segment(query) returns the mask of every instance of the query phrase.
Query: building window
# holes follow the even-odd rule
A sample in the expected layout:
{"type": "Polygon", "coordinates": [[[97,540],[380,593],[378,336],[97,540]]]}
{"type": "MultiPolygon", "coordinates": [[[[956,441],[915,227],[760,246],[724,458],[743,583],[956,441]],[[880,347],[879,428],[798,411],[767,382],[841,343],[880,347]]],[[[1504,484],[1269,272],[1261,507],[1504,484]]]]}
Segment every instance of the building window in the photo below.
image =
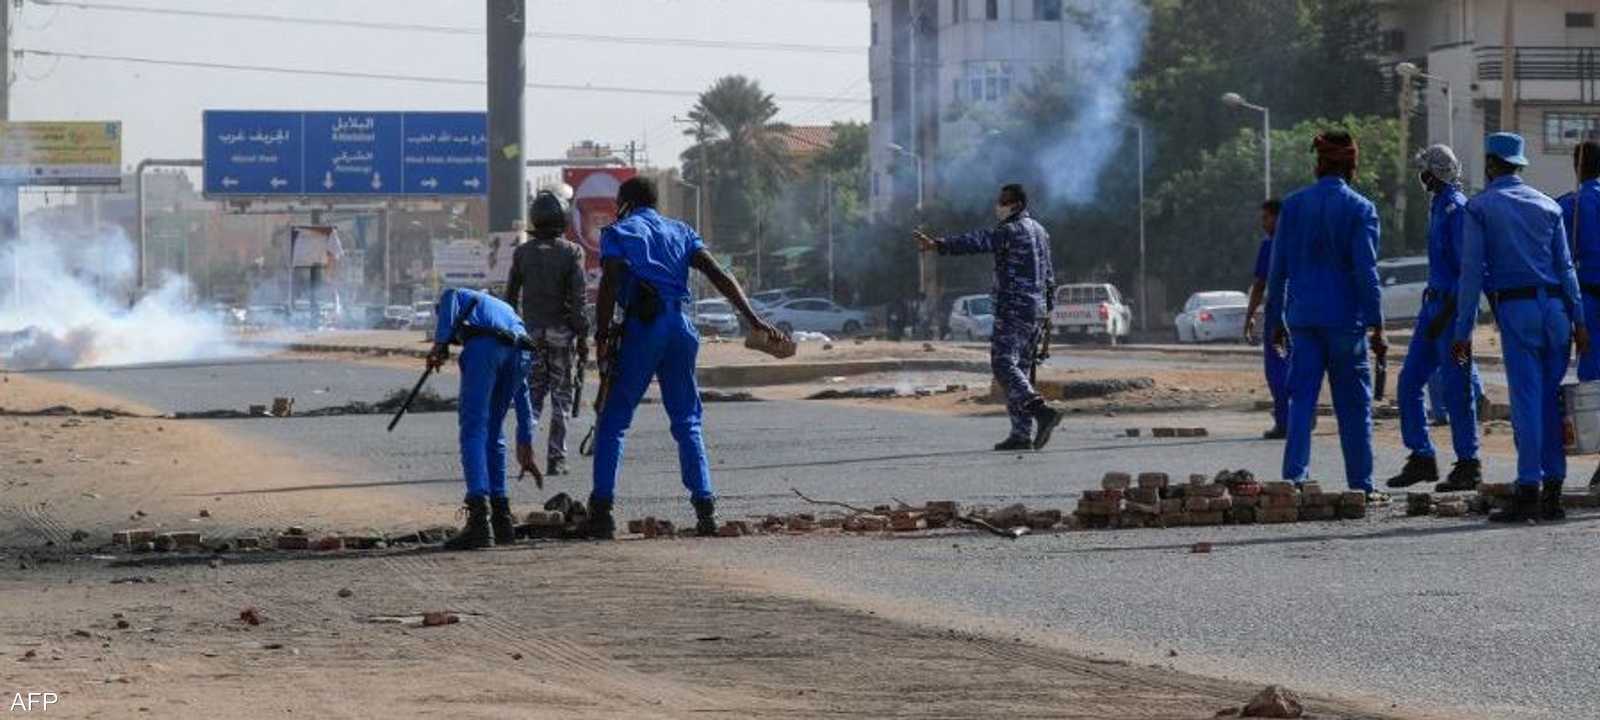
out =
{"type": "Polygon", "coordinates": [[[1406,48],[1406,34],[1404,30],[1398,29],[1394,29],[1384,33],[1382,39],[1382,46],[1384,51],[1388,53],[1401,54],[1405,52],[1406,48]]]}
{"type": "Polygon", "coordinates": [[[986,0],[986,19],[992,21],[997,20],[999,16],[998,7],[998,0],[986,0]]]}
{"type": "Polygon", "coordinates": [[[1012,91],[1013,81],[1013,71],[1009,64],[993,62],[969,63],[966,68],[966,77],[967,87],[966,100],[973,103],[1002,101],[1007,98],[1012,91]]]}
{"type": "Polygon", "coordinates": [[[1034,5],[1034,16],[1035,20],[1046,21],[1060,21],[1062,18],[1062,0],[1035,0],[1034,5]]]}
{"type": "Polygon", "coordinates": [[[1592,12],[1570,12],[1565,14],[1565,26],[1568,28],[1576,28],[1591,29],[1596,27],[1596,13],[1592,12]]]}
{"type": "Polygon", "coordinates": [[[875,21],[871,22],[870,37],[870,44],[875,47],[878,43],[878,23],[875,21]]]}
{"type": "Polygon", "coordinates": [[[964,19],[966,15],[966,5],[965,0],[952,0],[952,24],[960,24],[964,19]]]}
{"type": "Polygon", "coordinates": [[[1572,112],[1557,112],[1551,111],[1544,114],[1544,141],[1546,154],[1568,155],[1579,142],[1600,136],[1600,114],[1572,112]]]}

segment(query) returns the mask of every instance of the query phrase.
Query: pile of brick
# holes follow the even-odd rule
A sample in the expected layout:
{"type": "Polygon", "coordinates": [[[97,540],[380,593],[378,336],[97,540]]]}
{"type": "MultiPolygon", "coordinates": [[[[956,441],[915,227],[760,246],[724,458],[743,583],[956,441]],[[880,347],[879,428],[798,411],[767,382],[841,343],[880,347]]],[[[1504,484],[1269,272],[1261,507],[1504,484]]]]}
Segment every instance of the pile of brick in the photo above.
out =
{"type": "Polygon", "coordinates": [[[1084,491],[1074,515],[1079,526],[1087,528],[1136,528],[1291,522],[1361,518],[1366,516],[1366,496],[1360,492],[1324,493],[1316,483],[1306,483],[1300,489],[1287,482],[1258,483],[1248,470],[1222,471],[1215,476],[1191,475],[1187,483],[1173,484],[1166,473],[1146,472],[1135,477],[1125,472],[1109,472],[1102,478],[1101,489],[1084,491]]]}
{"type": "MultiPolygon", "coordinates": [[[[1508,509],[1512,503],[1515,492],[1515,483],[1481,483],[1476,494],[1451,494],[1437,495],[1413,492],[1407,495],[1406,514],[1412,516],[1462,517],[1468,514],[1486,514],[1493,511],[1508,509]]],[[[1587,492],[1563,493],[1561,506],[1568,510],[1591,509],[1600,508],[1600,495],[1587,492]]]]}

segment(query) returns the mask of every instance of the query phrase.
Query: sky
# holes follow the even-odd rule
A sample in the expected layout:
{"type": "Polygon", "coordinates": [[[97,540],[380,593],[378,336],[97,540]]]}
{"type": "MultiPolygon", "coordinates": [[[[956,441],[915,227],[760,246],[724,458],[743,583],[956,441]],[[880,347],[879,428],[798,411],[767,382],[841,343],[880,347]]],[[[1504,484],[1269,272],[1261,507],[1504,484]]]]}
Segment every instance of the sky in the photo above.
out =
{"type": "MultiPolygon", "coordinates": [[[[782,121],[807,125],[868,118],[867,0],[528,0],[530,32],[764,44],[827,46],[830,52],[606,42],[530,36],[527,46],[529,83],[632,87],[699,93],[720,76],[738,73],[755,78],[778,99],[782,121]]],[[[485,20],[485,0],[61,0],[53,5],[25,0],[13,18],[12,49],[169,60],[482,80],[485,68],[485,42],[482,33],[319,25],[107,10],[111,6],[294,17],[481,30],[485,20]]],[[[484,110],[486,90],[480,85],[428,84],[395,80],[274,74],[25,54],[13,65],[12,120],[121,120],[124,127],[123,161],[128,168],[143,158],[199,158],[201,151],[201,112],[206,109],[359,110],[484,110]]],[[[528,157],[558,157],[573,143],[590,139],[611,144],[643,143],[653,165],[672,166],[687,143],[673,117],[685,115],[694,97],[529,88],[526,99],[528,157]]]]}

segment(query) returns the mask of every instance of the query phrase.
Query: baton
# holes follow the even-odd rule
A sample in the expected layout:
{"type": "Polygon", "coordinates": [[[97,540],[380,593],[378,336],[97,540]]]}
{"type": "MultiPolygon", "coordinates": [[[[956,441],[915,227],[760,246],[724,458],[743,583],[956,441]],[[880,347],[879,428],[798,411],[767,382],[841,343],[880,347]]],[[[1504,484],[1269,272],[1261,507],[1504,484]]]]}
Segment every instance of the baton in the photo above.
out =
{"type": "MultiPolygon", "coordinates": [[[[387,431],[392,432],[417,397],[429,377],[434,371],[433,367],[427,366],[405,401],[398,410],[388,425],[387,431]]],[[[464,325],[467,319],[475,309],[479,302],[480,296],[473,294],[470,300],[456,318],[452,325],[451,333],[445,342],[453,341],[464,325]]]]}

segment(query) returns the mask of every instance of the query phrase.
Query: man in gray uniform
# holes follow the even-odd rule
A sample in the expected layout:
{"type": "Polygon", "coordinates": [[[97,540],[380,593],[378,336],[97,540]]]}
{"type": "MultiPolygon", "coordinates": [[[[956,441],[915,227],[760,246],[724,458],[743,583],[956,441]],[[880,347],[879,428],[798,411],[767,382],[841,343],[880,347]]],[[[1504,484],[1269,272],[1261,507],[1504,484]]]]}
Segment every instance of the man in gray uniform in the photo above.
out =
{"type": "Polygon", "coordinates": [[[529,381],[533,423],[538,423],[546,395],[550,398],[547,475],[566,474],[566,422],[573,404],[572,363],[587,360],[586,338],[584,252],[580,245],[561,238],[566,228],[566,206],[553,192],[541,191],[531,203],[529,240],[515,250],[504,298],[519,309],[528,333],[537,347],[529,381]]]}

